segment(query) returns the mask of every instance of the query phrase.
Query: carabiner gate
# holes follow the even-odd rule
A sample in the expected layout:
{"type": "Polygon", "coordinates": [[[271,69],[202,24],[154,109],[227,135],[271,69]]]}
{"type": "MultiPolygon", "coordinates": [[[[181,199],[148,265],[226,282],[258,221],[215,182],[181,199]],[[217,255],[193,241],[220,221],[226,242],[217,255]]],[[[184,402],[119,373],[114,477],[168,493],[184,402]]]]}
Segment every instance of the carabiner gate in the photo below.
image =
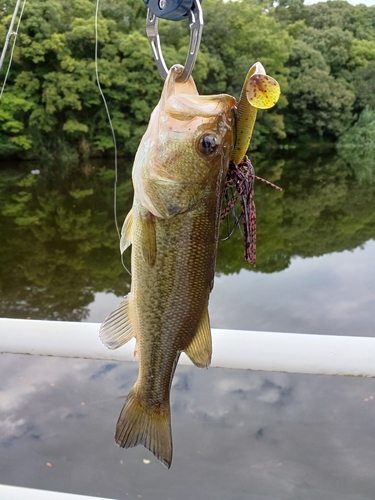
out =
{"type": "MultiPolygon", "coordinates": [[[[185,63],[183,72],[179,80],[181,83],[185,83],[191,75],[195,64],[199,49],[204,24],[203,17],[203,13],[200,2],[199,0],[194,0],[193,5],[188,14],[189,18],[190,34],[190,41],[188,54],[185,63]]],[[[158,70],[162,78],[166,79],[169,71],[163,57],[158,30],[158,19],[156,15],[148,9],[147,11],[146,26],[146,32],[158,70]]]]}

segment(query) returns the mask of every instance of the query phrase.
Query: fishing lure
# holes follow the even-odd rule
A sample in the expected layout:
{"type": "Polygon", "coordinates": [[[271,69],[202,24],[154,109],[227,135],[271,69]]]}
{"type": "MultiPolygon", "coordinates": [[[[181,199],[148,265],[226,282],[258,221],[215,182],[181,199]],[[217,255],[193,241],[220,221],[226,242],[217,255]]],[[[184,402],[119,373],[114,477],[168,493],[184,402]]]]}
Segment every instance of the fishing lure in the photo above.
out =
{"type": "MultiPolygon", "coordinates": [[[[221,221],[225,219],[234,208],[237,200],[240,198],[241,208],[241,215],[244,231],[245,248],[244,253],[245,261],[255,266],[256,256],[256,209],[254,199],[254,183],[255,179],[259,180],[267,185],[276,189],[282,191],[280,187],[260,177],[256,176],[251,162],[246,155],[245,158],[237,165],[231,159],[225,182],[224,197],[227,203],[221,214],[221,221]]],[[[238,222],[236,215],[235,220],[238,222]]]]}
{"type": "MultiPolygon", "coordinates": [[[[237,108],[236,140],[226,178],[224,192],[224,197],[227,202],[221,214],[221,221],[232,211],[238,198],[240,198],[241,206],[241,216],[244,229],[245,249],[244,253],[245,261],[255,266],[256,254],[256,212],[254,198],[254,181],[257,179],[274,188],[281,191],[282,189],[274,184],[260,177],[256,176],[250,160],[245,154],[249,147],[258,109],[267,109],[273,107],[277,102],[280,95],[280,86],[276,80],[267,75],[262,64],[258,61],[250,69],[246,77],[241,93],[237,108]]],[[[238,218],[235,216],[237,224],[238,218]]]]}

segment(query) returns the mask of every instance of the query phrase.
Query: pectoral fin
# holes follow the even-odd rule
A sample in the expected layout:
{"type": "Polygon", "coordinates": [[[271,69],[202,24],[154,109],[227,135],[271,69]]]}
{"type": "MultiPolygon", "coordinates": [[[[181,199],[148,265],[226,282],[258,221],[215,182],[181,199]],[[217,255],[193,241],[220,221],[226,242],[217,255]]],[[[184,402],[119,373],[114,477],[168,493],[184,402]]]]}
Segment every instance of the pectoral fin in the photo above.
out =
{"type": "Polygon", "coordinates": [[[123,302],[121,302],[118,306],[104,321],[99,330],[99,337],[105,346],[110,349],[117,349],[126,343],[134,337],[134,332],[131,323],[129,313],[129,300],[130,294],[128,294],[123,302]]]}
{"type": "Polygon", "coordinates": [[[132,242],[133,224],[133,217],[132,210],[130,210],[124,222],[121,233],[120,244],[120,248],[121,254],[129,247],[132,242]]]}
{"type": "Polygon", "coordinates": [[[211,335],[209,318],[208,309],[206,309],[203,314],[196,333],[189,345],[185,350],[185,352],[192,362],[198,367],[202,368],[206,368],[210,365],[211,361],[212,353],[212,339],[211,335]]]}

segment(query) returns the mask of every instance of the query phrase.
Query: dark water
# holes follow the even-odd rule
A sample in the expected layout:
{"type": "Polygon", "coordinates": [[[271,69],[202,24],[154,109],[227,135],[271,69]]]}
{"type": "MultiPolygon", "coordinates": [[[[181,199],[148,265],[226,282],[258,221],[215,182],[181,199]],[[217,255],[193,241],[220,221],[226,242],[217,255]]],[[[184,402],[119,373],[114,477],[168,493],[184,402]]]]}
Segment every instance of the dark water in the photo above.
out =
{"type": "MultiPolygon", "coordinates": [[[[250,267],[243,259],[243,235],[237,230],[230,240],[220,242],[215,285],[210,302],[211,326],[222,328],[328,334],[373,336],[375,331],[375,263],[375,184],[357,181],[343,161],[336,157],[311,155],[305,158],[295,154],[289,158],[268,160],[258,157],[254,162],[258,174],[282,186],[284,190],[280,193],[258,182],[255,195],[258,216],[257,268],[250,267]]],[[[121,265],[113,214],[113,164],[109,161],[106,165],[89,167],[61,178],[51,171],[37,175],[30,174],[39,166],[18,165],[0,170],[0,230],[2,236],[0,250],[0,317],[7,317],[101,322],[128,291],[131,279],[121,265]]],[[[120,227],[132,203],[131,163],[121,162],[118,189],[118,215],[120,227]]],[[[227,227],[223,223],[222,238],[227,235],[227,227]]],[[[129,254],[124,259],[129,266],[129,254]]]]}
{"type": "MultiPolygon", "coordinates": [[[[178,367],[172,389],[172,418],[175,456],[169,472],[143,447],[123,451],[114,444],[113,431],[125,396],[137,377],[138,364],[10,355],[0,355],[0,483],[119,499],[176,500],[373,500],[375,496],[375,387],[373,379],[300,375],[221,369],[199,370],[194,367],[178,367]]],[[[289,158],[267,162],[257,158],[257,173],[285,188],[281,194],[260,184],[255,187],[258,216],[258,258],[255,270],[244,263],[242,235],[236,232],[231,240],[220,243],[215,286],[210,303],[211,320],[214,327],[374,336],[375,284],[375,185],[357,181],[338,158],[319,157],[307,159],[289,158]]],[[[25,165],[0,170],[0,293],[0,317],[90,321],[101,321],[129,289],[130,281],[119,260],[118,241],[113,222],[113,175],[111,170],[97,166],[61,179],[52,173],[33,175],[25,165]]],[[[118,194],[119,220],[123,220],[131,205],[130,165],[121,164],[118,194]]]]}
{"type": "Polygon", "coordinates": [[[375,489],[374,467],[375,463],[375,391],[373,379],[282,374],[223,369],[200,370],[194,367],[178,367],[172,390],[172,420],[175,454],[169,471],[141,446],[126,450],[116,447],[113,437],[114,427],[126,394],[136,378],[138,364],[10,355],[0,355],[0,483],[128,500],[373,500],[375,489]]]}

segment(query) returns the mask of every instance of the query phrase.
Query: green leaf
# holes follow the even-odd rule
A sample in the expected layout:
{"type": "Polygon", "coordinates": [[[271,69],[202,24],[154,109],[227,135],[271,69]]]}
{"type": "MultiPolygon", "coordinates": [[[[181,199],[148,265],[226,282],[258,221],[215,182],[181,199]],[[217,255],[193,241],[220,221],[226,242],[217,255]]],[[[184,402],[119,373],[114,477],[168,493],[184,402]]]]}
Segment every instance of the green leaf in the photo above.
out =
{"type": "Polygon", "coordinates": [[[88,125],[79,122],[74,120],[68,120],[63,126],[63,130],[71,133],[80,132],[87,133],[89,129],[88,125]]]}

